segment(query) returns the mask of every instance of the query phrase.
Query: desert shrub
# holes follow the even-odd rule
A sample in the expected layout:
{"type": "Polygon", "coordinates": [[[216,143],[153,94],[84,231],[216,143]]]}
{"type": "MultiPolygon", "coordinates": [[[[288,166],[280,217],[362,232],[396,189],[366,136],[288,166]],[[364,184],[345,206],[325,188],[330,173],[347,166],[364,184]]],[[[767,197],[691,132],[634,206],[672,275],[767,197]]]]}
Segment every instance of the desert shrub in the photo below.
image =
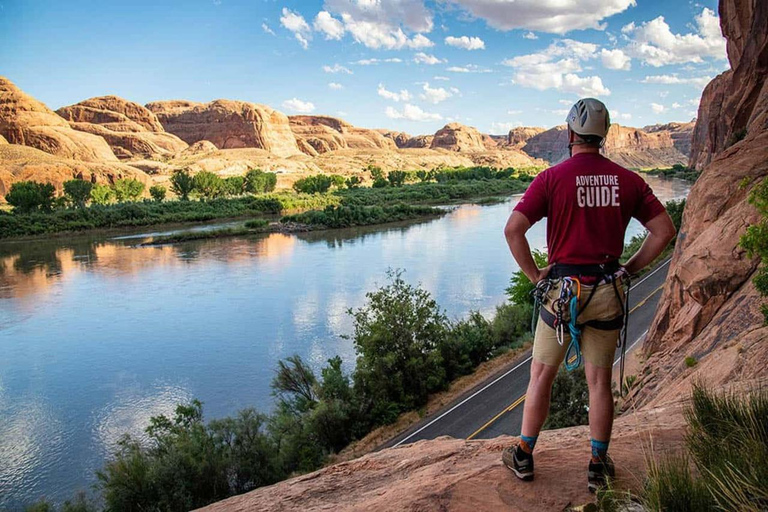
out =
{"type": "Polygon", "coordinates": [[[446,378],[449,382],[460,376],[468,374],[479,364],[490,359],[496,347],[496,341],[489,321],[484,318],[479,312],[473,311],[466,320],[461,320],[452,324],[447,333],[439,342],[438,349],[442,360],[446,378]]]}
{"type": "Polygon", "coordinates": [[[663,458],[657,462],[651,459],[648,463],[648,472],[643,489],[643,503],[647,510],[654,512],[678,511],[683,512],[705,512],[719,510],[715,505],[709,490],[703,480],[694,477],[691,473],[689,459],[684,455],[677,455],[663,458]]]}
{"type": "Polygon", "coordinates": [[[405,171],[390,171],[387,175],[387,179],[390,185],[394,187],[400,187],[404,185],[406,180],[407,175],[405,171]]]}
{"type": "Polygon", "coordinates": [[[245,190],[245,178],[242,176],[231,176],[223,179],[222,195],[225,197],[229,197],[238,196],[243,194],[245,190]]]}
{"type": "Polygon", "coordinates": [[[91,200],[93,204],[100,205],[106,205],[114,201],[115,196],[114,191],[110,186],[99,184],[95,184],[91,191],[91,200]]]}
{"type": "Polygon", "coordinates": [[[115,181],[113,187],[115,198],[118,202],[136,201],[143,193],[145,186],[144,184],[137,180],[132,178],[123,178],[115,181]]]}
{"type": "Polygon", "coordinates": [[[200,171],[193,178],[193,188],[201,197],[208,200],[223,196],[224,191],[224,181],[217,175],[208,171],[200,171]]]}
{"type": "Polygon", "coordinates": [[[347,188],[351,189],[359,187],[362,183],[362,179],[358,176],[351,176],[345,180],[345,184],[347,188]]]}
{"type": "Polygon", "coordinates": [[[244,178],[245,182],[244,187],[246,192],[257,194],[265,193],[274,191],[277,181],[277,176],[273,173],[265,172],[259,169],[252,169],[247,172],[244,178]]]}
{"type": "Polygon", "coordinates": [[[93,184],[89,181],[78,179],[77,179],[64,182],[63,187],[65,196],[75,207],[84,208],[86,203],[90,200],[91,192],[93,188],[93,184]]]}
{"type": "Polygon", "coordinates": [[[167,190],[164,186],[159,185],[155,185],[149,188],[149,193],[153,200],[157,202],[161,202],[165,199],[167,190]]]}
{"type": "Polygon", "coordinates": [[[521,345],[524,340],[530,338],[531,318],[533,311],[533,306],[529,304],[515,304],[507,303],[496,307],[496,314],[491,322],[491,327],[495,341],[496,347],[515,347],[521,345]]]}
{"type": "Polygon", "coordinates": [[[333,179],[327,175],[319,174],[317,175],[309,176],[298,180],[293,184],[293,188],[296,192],[312,194],[327,192],[333,184],[333,179]]]}
{"type": "Polygon", "coordinates": [[[584,368],[582,367],[570,372],[561,367],[554,381],[552,389],[550,413],[542,429],[555,429],[588,424],[588,415],[589,397],[584,368]]]}
{"type": "Polygon", "coordinates": [[[26,213],[38,211],[50,211],[52,206],[55,189],[50,183],[40,183],[32,181],[21,181],[12,184],[8,193],[5,197],[6,201],[14,207],[14,212],[22,213],[26,213]]]}

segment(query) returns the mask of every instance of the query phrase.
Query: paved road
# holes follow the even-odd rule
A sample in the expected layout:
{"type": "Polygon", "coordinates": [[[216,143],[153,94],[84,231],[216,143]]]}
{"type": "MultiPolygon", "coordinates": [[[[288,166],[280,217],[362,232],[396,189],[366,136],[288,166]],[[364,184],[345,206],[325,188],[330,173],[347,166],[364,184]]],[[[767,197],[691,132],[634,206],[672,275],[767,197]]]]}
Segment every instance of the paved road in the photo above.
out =
{"type": "MultiPolygon", "coordinates": [[[[379,447],[384,448],[447,435],[457,438],[472,439],[493,438],[503,434],[519,435],[522,421],[522,413],[531,361],[529,351],[519,359],[513,367],[503,371],[472,389],[441,410],[426,418],[405,432],[379,447]]],[[[644,338],[654,314],[669,267],[668,259],[634,284],[630,293],[630,304],[631,312],[627,340],[629,353],[644,338]]],[[[618,370],[620,353],[617,349],[615,366],[618,370]]]]}

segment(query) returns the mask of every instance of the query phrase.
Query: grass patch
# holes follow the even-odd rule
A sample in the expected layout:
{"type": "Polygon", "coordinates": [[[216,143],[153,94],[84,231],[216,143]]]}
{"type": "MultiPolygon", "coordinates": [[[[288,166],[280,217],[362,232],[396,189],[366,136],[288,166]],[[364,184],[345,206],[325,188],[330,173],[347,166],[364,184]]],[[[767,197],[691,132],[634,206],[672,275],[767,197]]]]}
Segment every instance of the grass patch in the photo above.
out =
{"type": "Polygon", "coordinates": [[[295,223],[328,228],[341,228],[379,224],[423,218],[440,216],[445,214],[448,210],[424,206],[412,206],[404,204],[386,206],[329,206],[322,210],[315,210],[293,215],[286,216],[281,219],[281,223],[295,223]]]}
{"type": "Polygon", "coordinates": [[[685,363],[686,367],[691,368],[697,365],[698,363],[697,359],[696,358],[691,356],[687,356],[685,359],[685,363]]]}
{"type": "Polygon", "coordinates": [[[265,232],[269,223],[265,221],[260,220],[254,222],[253,227],[249,227],[250,222],[244,226],[186,232],[177,233],[173,234],[153,237],[151,241],[147,242],[141,245],[159,245],[177,243],[200,240],[221,238],[250,235],[265,232]]]}

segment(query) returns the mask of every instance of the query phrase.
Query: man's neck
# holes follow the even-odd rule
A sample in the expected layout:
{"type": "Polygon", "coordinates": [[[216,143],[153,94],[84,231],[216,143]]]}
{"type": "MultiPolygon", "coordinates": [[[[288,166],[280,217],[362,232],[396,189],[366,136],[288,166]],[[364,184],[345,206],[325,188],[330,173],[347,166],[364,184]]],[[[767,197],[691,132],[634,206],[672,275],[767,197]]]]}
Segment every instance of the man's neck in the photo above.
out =
{"type": "Polygon", "coordinates": [[[594,146],[579,144],[572,146],[572,156],[585,153],[588,154],[599,154],[600,148],[594,146]]]}

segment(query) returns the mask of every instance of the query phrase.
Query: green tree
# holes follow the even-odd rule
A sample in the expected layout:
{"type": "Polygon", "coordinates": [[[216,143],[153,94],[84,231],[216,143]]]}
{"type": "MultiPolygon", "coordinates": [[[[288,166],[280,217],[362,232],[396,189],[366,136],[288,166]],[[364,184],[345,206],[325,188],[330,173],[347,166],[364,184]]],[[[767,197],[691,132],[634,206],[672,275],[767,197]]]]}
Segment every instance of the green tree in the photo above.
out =
{"type": "Polygon", "coordinates": [[[165,186],[158,185],[153,185],[149,190],[150,195],[152,199],[159,203],[165,199],[167,191],[165,186]]]}
{"type": "MultiPolygon", "coordinates": [[[[514,304],[534,304],[534,299],[532,293],[535,286],[521,270],[519,270],[513,273],[510,281],[510,285],[505,291],[510,301],[514,304]]],[[[547,266],[547,252],[534,249],[532,254],[537,267],[542,268],[547,266]]]]}
{"type": "Polygon", "coordinates": [[[319,175],[310,176],[297,180],[293,185],[294,191],[301,193],[322,193],[327,192],[333,183],[333,179],[329,175],[317,174],[319,175]]]}
{"type": "Polygon", "coordinates": [[[242,176],[233,176],[224,178],[223,189],[223,195],[227,197],[236,196],[242,195],[245,189],[245,178],[242,176]]]}
{"type": "Polygon", "coordinates": [[[399,187],[404,185],[407,175],[406,171],[390,171],[387,175],[387,179],[392,187],[399,187]]]}
{"type": "Polygon", "coordinates": [[[224,187],[224,181],[217,175],[208,171],[201,171],[195,175],[193,179],[194,189],[203,199],[212,199],[222,195],[224,187]]]}
{"type": "Polygon", "coordinates": [[[358,188],[362,183],[362,179],[358,176],[352,176],[348,178],[347,178],[345,182],[347,188],[351,189],[356,188],[358,188]]]}
{"type": "Polygon", "coordinates": [[[110,186],[101,184],[95,184],[91,191],[91,199],[92,203],[100,205],[105,205],[111,203],[114,199],[115,196],[114,191],[110,186]]]}
{"type": "Polygon", "coordinates": [[[276,188],[277,176],[273,173],[265,172],[259,169],[252,169],[247,172],[245,176],[245,191],[251,193],[255,194],[271,192],[276,188]]]}
{"type": "Polygon", "coordinates": [[[367,295],[367,305],[355,311],[349,310],[354,320],[354,343],[358,356],[356,369],[353,376],[356,387],[366,399],[372,421],[376,424],[393,422],[399,413],[423,405],[426,401],[428,393],[443,388],[446,382],[438,349],[448,330],[448,319],[426,290],[407,284],[402,278],[402,272],[389,270],[389,285],[367,295]]]}
{"type": "Polygon", "coordinates": [[[144,184],[137,180],[132,178],[123,178],[115,181],[113,188],[114,188],[115,197],[118,202],[135,201],[141,196],[144,190],[145,186],[144,184]]]}
{"type": "Polygon", "coordinates": [[[583,366],[573,371],[569,372],[561,368],[554,380],[551,398],[550,413],[543,427],[545,429],[555,429],[573,426],[584,425],[588,423],[588,407],[589,403],[588,388],[586,381],[585,373],[583,366]]]}
{"type": "Polygon", "coordinates": [[[333,174],[330,177],[332,181],[332,186],[336,188],[337,189],[342,189],[345,187],[346,181],[344,177],[340,175],[333,174]]]}
{"type": "Polygon", "coordinates": [[[65,196],[70,200],[72,204],[79,208],[84,208],[87,201],[90,200],[93,185],[90,181],[86,181],[81,179],[75,179],[64,182],[63,187],[65,196]]]}
{"type": "Polygon", "coordinates": [[[189,194],[195,189],[194,180],[190,173],[186,169],[174,171],[170,179],[171,185],[171,189],[181,200],[185,201],[189,200],[189,194]]]}
{"type": "Polygon", "coordinates": [[[5,197],[6,201],[14,207],[14,212],[23,213],[27,213],[41,210],[46,211],[50,211],[53,203],[53,197],[55,190],[54,186],[48,183],[40,183],[32,181],[21,181],[12,184],[8,193],[5,197]]]}

